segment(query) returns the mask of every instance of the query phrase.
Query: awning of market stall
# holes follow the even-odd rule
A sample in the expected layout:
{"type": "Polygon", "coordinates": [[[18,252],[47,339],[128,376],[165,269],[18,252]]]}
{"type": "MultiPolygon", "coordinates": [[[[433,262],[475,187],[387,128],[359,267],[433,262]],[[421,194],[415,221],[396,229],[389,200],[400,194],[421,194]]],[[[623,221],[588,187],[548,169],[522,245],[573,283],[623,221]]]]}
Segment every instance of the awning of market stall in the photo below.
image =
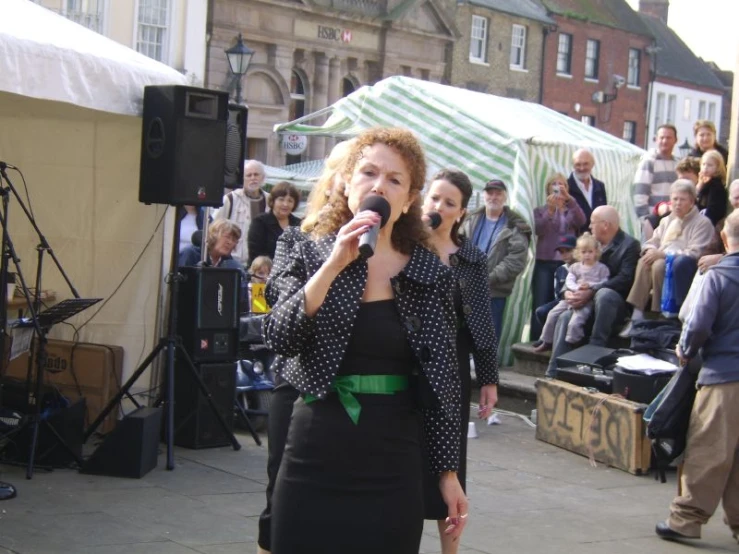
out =
{"type": "MultiPolygon", "coordinates": [[[[605,182],[609,204],[615,206],[621,215],[623,228],[634,236],[638,236],[631,195],[631,183],[643,150],[618,138],[540,105],[466,90],[405,77],[391,77],[371,86],[363,87],[328,108],[295,121],[275,126],[275,132],[348,138],[367,128],[375,126],[399,126],[409,128],[418,136],[427,154],[429,175],[442,167],[455,167],[466,171],[478,191],[491,178],[501,178],[509,185],[509,204],[533,225],[533,209],[544,203],[544,182],[554,173],[570,174],[572,154],[579,148],[587,147],[595,157],[594,175],[605,182]],[[310,125],[311,119],[328,114],[328,119],[322,126],[310,125]]],[[[529,266],[519,280],[507,305],[501,342],[502,361],[506,364],[511,362],[510,345],[524,338],[531,311],[530,280],[535,250],[531,244],[529,266]]]]}

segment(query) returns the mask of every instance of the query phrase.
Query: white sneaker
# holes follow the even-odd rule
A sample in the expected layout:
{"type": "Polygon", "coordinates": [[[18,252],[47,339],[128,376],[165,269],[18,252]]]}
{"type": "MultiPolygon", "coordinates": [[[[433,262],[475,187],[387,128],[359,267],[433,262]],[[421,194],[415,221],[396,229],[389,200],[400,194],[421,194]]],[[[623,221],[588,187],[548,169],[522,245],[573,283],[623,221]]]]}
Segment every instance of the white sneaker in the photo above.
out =
{"type": "Polygon", "coordinates": [[[624,338],[630,338],[632,329],[633,329],[633,321],[629,320],[625,327],[623,328],[619,334],[619,337],[624,338]]]}

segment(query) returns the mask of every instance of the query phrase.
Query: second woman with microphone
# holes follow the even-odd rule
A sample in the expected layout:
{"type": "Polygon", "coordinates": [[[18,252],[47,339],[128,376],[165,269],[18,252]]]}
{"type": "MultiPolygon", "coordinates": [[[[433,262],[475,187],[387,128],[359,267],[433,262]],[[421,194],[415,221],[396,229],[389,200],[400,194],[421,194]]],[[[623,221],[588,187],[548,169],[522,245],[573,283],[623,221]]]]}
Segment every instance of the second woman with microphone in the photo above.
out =
{"type": "MultiPolygon", "coordinates": [[[[470,416],[471,382],[470,354],[474,359],[476,376],[481,387],[478,417],[489,418],[497,401],[498,366],[497,361],[497,339],[491,317],[487,286],[487,267],[485,254],[459,233],[472,192],[471,182],[465,173],[452,169],[443,169],[434,176],[423,204],[424,219],[432,229],[430,243],[436,250],[442,262],[451,268],[454,283],[453,294],[457,325],[456,343],[462,388],[462,414],[459,432],[461,436],[460,457],[458,475],[461,486],[465,487],[468,421],[470,416]]],[[[453,554],[457,552],[459,543],[451,540],[444,532],[447,508],[439,493],[438,479],[427,470],[425,480],[425,518],[438,520],[443,554],[453,554]]]]}

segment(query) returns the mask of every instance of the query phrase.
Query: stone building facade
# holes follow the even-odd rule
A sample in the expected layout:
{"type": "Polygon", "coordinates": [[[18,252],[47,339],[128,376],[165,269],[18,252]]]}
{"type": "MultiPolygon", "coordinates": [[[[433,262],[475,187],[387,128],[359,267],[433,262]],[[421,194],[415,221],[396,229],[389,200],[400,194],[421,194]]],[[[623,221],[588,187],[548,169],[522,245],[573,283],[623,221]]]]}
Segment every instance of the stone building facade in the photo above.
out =
{"type": "Polygon", "coordinates": [[[554,22],[540,5],[530,0],[515,2],[508,0],[468,0],[457,4],[455,23],[462,36],[453,44],[450,58],[448,83],[454,86],[511,98],[535,102],[541,102],[542,51],[545,36],[554,26],[554,22]]]}
{"type": "MultiPolygon", "coordinates": [[[[323,109],[360,87],[393,75],[405,75],[437,82],[443,81],[446,70],[448,46],[458,35],[448,6],[437,0],[212,0],[208,22],[209,40],[207,54],[207,87],[233,91],[235,82],[229,70],[224,51],[234,44],[238,34],[242,33],[244,41],[255,53],[247,73],[242,80],[243,98],[249,109],[247,132],[247,156],[276,166],[325,157],[334,143],[330,139],[309,137],[306,152],[299,156],[288,156],[280,149],[280,138],[273,131],[273,126],[323,109]]],[[[320,123],[326,119],[322,117],[309,123],[320,123]]]]}

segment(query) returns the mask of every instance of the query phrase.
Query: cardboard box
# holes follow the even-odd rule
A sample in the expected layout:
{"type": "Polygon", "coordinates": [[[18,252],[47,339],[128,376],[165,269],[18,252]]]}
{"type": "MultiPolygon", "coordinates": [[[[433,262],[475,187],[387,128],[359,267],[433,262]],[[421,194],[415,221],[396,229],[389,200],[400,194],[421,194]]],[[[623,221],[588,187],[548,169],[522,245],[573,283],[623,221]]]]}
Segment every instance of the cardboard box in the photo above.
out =
{"type": "Polygon", "coordinates": [[[648,473],[651,453],[650,443],[646,436],[643,415],[646,405],[598,392],[592,392],[581,387],[557,380],[537,380],[537,423],[536,438],[585,456],[593,455],[595,460],[637,475],[648,473]]]}
{"type": "MultiPolygon", "coordinates": [[[[47,346],[47,356],[46,369],[43,379],[44,383],[55,386],[63,395],[74,401],[81,397],[86,398],[87,404],[86,426],[90,424],[117,393],[120,387],[123,362],[123,347],[117,346],[75,342],[49,339],[47,346]]],[[[9,362],[5,376],[25,380],[27,376],[28,362],[28,352],[9,362]]],[[[97,430],[104,433],[111,431],[116,423],[119,411],[117,408],[111,412],[97,430]]],[[[32,373],[35,382],[36,367],[34,362],[32,373]]]]}

